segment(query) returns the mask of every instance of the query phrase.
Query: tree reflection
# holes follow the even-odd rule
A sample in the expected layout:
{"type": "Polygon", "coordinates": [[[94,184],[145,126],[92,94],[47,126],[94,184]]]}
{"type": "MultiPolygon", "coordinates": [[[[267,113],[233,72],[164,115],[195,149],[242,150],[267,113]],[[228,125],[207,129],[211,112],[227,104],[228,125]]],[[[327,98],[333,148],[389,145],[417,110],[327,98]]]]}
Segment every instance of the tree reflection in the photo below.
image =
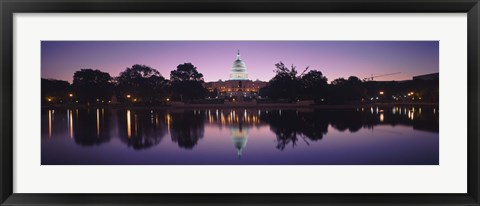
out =
{"type": "Polygon", "coordinates": [[[187,149],[191,149],[195,147],[200,139],[204,137],[204,130],[205,116],[204,112],[198,111],[193,111],[173,112],[168,114],[171,122],[170,125],[171,137],[173,142],[177,143],[180,148],[187,149]]]}
{"type": "Polygon", "coordinates": [[[310,141],[314,141],[321,140],[328,131],[329,124],[335,129],[342,132],[348,131],[354,133],[363,128],[373,129],[376,125],[383,125],[387,124],[392,126],[399,125],[413,126],[414,129],[438,133],[438,114],[434,113],[435,108],[424,107],[422,113],[422,108],[409,108],[403,107],[385,108],[372,108],[342,109],[319,109],[309,112],[303,112],[292,110],[275,110],[265,111],[261,113],[261,121],[270,125],[270,130],[276,134],[276,149],[283,150],[290,144],[293,148],[297,145],[299,140],[303,140],[308,146],[310,141]]]}
{"type": "Polygon", "coordinates": [[[87,146],[98,145],[109,141],[111,137],[110,131],[111,131],[108,123],[110,120],[110,115],[105,115],[105,109],[84,109],[80,110],[76,109],[77,110],[68,110],[67,113],[68,117],[67,119],[70,138],[73,138],[76,143],[80,145],[87,146]]]}
{"type": "Polygon", "coordinates": [[[120,126],[120,139],[130,147],[136,150],[148,149],[160,143],[161,141],[167,133],[167,127],[163,118],[160,119],[160,116],[163,117],[164,113],[161,112],[159,113],[152,110],[122,110],[117,112],[118,117],[120,126]]]}
{"type": "Polygon", "coordinates": [[[321,140],[327,132],[328,126],[328,122],[321,113],[306,112],[306,113],[293,110],[280,110],[276,111],[271,111],[262,113],[261,120],[267,122],[270,126],[271,131],[276,134],[276,148],[283,151],[290,143],[294,148],[300,139],[308,145],[310,141],[314,141],[321,140]]]}
{"type": "Polygon", "coordinates": [[[386,125],[395,126],[399,125],[411,127],[416,130],[438,133],[439,129],[439,110],[433,107],[360,107],[345,109],[289,109],[285,110],[277,109],[222,109],[190,110],[161,110],[157,111],[145,109],[131,110],[119,110],[104,108],[52,110],[54,109],[42,110],[42,138],[45,137],[43,141],[61,136],[74,140],[76,144],[84,146],[93,146],[109,142],[112,137],[118,136],[122,142],[136,150],[149,149],[159,144],[166,135],[170,133],[172,142],[182,149],[193,149],[204,136],[204,124],[230,129],[230,136],[238,154],[241,154],[247,143],[249,129],[255,127],[268,126],[275,135],[275,147],[280,150],[296,146],[301,143],[309,145],[314,141],[322,140],[328,132],[329,128],[344,132],[356,133],[363,128],[372,129],[380,125],[386,125]]]}
{"type": "Polygon", "coordinates": [[[350,110],[336,110],[332,111],[328,111],[328,115],[332,127],[342,132],[347,130],[351,132],[356,132],[360,130],[363,126],[370,126],[369,122],[371,122],[371,119],[375,118],[374,116],[370,115],[363,115],[363,113],[350,110]]]}

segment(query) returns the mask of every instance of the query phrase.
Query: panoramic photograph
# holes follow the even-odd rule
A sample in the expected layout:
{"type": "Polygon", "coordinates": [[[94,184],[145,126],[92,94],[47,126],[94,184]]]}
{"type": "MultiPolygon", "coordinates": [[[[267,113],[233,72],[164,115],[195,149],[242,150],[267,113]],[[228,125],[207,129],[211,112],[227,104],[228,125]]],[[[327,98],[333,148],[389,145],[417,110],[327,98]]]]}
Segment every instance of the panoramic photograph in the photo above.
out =
{"type": "Polygon", "coordinates": [[[439,41],[292,41],[282,41],[41,41],[41,165],[439,165],[439,41]]]}

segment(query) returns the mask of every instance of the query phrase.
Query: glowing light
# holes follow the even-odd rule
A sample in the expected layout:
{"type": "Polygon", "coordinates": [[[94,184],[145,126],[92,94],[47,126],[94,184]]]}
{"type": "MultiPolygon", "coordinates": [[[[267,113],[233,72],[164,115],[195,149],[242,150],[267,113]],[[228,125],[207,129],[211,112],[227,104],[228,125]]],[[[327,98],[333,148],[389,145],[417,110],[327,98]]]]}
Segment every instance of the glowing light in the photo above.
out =
{"type": "Polygon", "coordinates": [[[380,91],[379,94],[382,95],[384,94],[384,91],[380,91]]]}
{"type": "Polygon", "coordinates": [[[384,114],[382,113],[381,112],[379,118],[380,116],[380,122],[384,122],[384,114]]]}
{"type": "Polygon", "coordinates": [[[73,93],[71,93],[67,96],[72,97],[73,97],[73,93]]]}
{"type": "Polygon", "coordinates": [[[127,98],[131,98],[131,95],[129,94],[126,95],[127,98]]]}

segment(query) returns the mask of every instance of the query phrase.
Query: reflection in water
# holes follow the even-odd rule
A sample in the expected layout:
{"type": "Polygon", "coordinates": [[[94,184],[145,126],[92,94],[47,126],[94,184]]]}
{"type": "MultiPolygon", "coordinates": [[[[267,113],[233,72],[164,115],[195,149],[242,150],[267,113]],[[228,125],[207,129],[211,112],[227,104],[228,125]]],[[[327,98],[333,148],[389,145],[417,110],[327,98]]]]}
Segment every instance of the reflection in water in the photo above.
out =
{"type": "Polygon", "coordinates": [[[129,140],[131,137],[131,114],[130,110],[127,110],[127,115],[126,113],[127,117],[127,136],[129,140]]]}
{"type": "Polygon", "coordinates": [[[171,129],[170,127],[171,138],[173,142],[177,143],[180,148],[187,149],[191,149],[195,147],[200,139],[204,137],[204,113],[195,110],[193,111],[175,112],[167,116],[169,121],[171,121],[171,129]]]}
{"type": "MultiPolygon", "coordinates": [[[[113,151],[125,159],[127,154],[136,160],[128,164],[138,164],[143,161],[147,164],[215,164],[272,164],[341,164],[358,164],[357,162],[370,162],[361,158],[361,154],[339,162],[323,160],[325,157],[316,155],[307,157],[301,156],[311,152],[318,153],[329,151],[330,158],[337,159],[358,149],[371,158],[373,164],[438,164],[438,145],[439,117],[437,108],[393,107],[389,108],[369,107],[360,107],[353,109],[339,109],[333,110],[317,109],[269,110],[249,109],[162,110],[142,110],[88,109],[42,110],[42,135],[49,138],[42,140],[42,164],[74,164],[91,155],[98,157],[113,151]],[[85,150],[67,150],[64,159],[54,161],[47,155],[64,147],[72,147],[76,145],[87,147],[104,145],[100,151],[94,155],[85,150]],[[130,153],[130,147],[134,151],[152,149],[161,156],[146,158],[144,153],[130,153]],[[236,151],[236,160],[229,160],[231,154],[222,152],[231,147],[232,143],[236,151]],[[381,152],[384,159],[375,161],[371,155],[372,151],[381,152]],[[72,138],[74,143],[61,142],[62,136],[72,138]],[[416,156],[418,161],[404,153],[392,154],[396,151],[403,151],[416,156]],[[160,144],[166,135],[170,136],[170,141],[160,144]],[[223,145],[226,137],[231,138],[230,145],[223,145]],[[388,151],[382,148],[391,144],[392,149],[388,151]],[[382,147],[373,147],[377,142],[382,142],[382,147]],[[348,146],[349,150],[332,148],[348,146]],[[281,159],[279,154],[290,154],[281,159]],[[391,141],[384,137],[394,135],[391,141]],[[246,151],[247,141],[251,148],[246,151]],[[79,159],[73,162],[72,155],[79,159]],[[419,151],[412,152],[416,146],[419,151]],[[423,139],[416,136],[428,136],[423,139]],[[228,134],[222,133],[227,128],[228,134]],[[385,140],[376,140],[377,137],[385,140]],[[314,149],[320,147],[324,149],[314,149]]],[[[97,160],[93,157],[83,164],[95,164],[97,160]]],[[[104,160],[103,164],[113,164],[113,160],[104,160]]],[[[121,161],[116,164],[127,164],[121,161]]]]}
{"type": "MultiPolygon", "coordinates": [[[[69,132],[71,140],[73,137],[73,112],[71,110],[67,110],[67,111],[69,115],[68,120],[69,118],[68,126],[69,124],[69,132]]],[[[77,115],[78,118],[78,108],[76,113],[77,115]]]]}
{"type": "Polygon", "coordinates": [[[52,122],[53,121],[52,117],[53,119],[52,114],[53,110],[48,110],[48,130],[49,138],[51,138],[52,132],[52,122]]]}
{"type": "Polygon", "coordinates": [[[246,146],[248,139],[248,129],[242,129],[242,127],[237,127],[239,128],[231,128],[230,131],[232,139],[233,144],[237,151],[237,155],[240,157],[242,154],[242,152],[246,146]]]}
{"type": "Polygon", "coordinates": [[[117,110],[113,111],[119,117],[117,121],[119,126],[118,130],[120,141],[124,143],[129,147],[131,147],[135,150],[141,150],[150,148],[160,143],[162,139],[166,134],[165,125],[158,122],[158,120],[152,122],[152,115],[149,111],[135,110],[117,110]]]}
{"type": "Polygon", "coordinates": [[[96,117],[97,133],[97,137],[101,136],[100,135],[100,118],[99,109],[97,109],[96,112],[97,112],[96,117]]]}

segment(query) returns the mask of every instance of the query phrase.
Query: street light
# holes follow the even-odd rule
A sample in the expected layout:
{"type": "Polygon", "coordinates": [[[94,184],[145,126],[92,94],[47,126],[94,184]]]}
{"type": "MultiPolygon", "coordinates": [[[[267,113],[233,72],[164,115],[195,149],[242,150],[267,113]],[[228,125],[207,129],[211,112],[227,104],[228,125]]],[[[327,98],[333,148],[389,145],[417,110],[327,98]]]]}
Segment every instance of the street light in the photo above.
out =
{"type": "Polygon", "coordinates": [[[73,93],[69,93],[69,97],[73,97],[73,93]]]}
{"type": "Polygon", "coordinates": [[[129,94],[126,95],[127,98],[131,98],[131,95],[129,94]]]}
{"type": "Polygon", "coordinates": [[[170,99],[168,98],[166,98],[166,101],[170,101],[170,99]]]}
{"type": "Polygon", "coordinates": [[[380,91],[379,94],[382,95],[384,94],[384,91],[380,91]]]}

